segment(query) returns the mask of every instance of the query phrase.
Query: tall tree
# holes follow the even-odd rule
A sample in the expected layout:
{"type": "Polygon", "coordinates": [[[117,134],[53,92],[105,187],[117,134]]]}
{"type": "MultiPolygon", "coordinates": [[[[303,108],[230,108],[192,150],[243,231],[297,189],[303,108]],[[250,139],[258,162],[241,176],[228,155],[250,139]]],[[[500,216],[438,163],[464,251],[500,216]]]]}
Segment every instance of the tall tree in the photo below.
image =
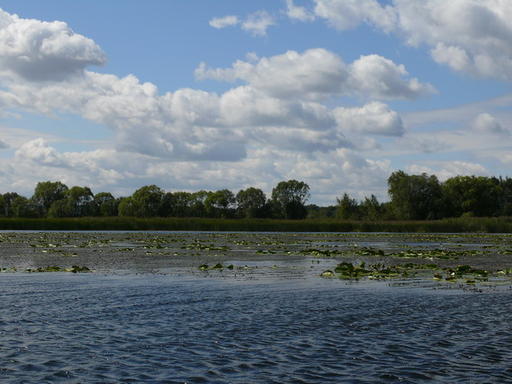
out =
{"type": "Polygon", "coordinates": [[[280,181],[272,191],[272,200],[280,216],[289,219],[301,219],[306,217],[307,213],[305,206],[305,204],[309,198],[310,194],[310,187],[306,183],[296,180],[280,181]]]}
{"type": "Polygon", "coordinates": [[[438,179],[435,175],[429,176],[424,173],[420,175],[409,175],[402,171],[397,171],[392,173],[388,180],[388,192],[391,198],[391,203],[394,211],[397,218],[408,220],[434,219],[440,217],[442,213],[443,195],[438,179]]]}
{"type": "Polygon", "coordinates": [[[43,182],[39,182],[36,186],[32,199],[35,204],[40,207],[43,214],[46,214],[50,207],[55,201],[65,199],[68,188],[66,185],[59,181],[54,182],[48,181],[43,182]]]}
{"type": "Polygon", "coordinates": [[[102,216],[118,216],[118,206],[120,201],[114,197],[111,193],[107,192],[99,192],[94,197],[94,203],[97,208],[97,213],[102,216]]]}
{"type": "Polygon", "coordinates": [[[360,208],[358,202],[354,199],[350,197],[346,192],[342,198],[337,198],[337,206],[336,217],[341,219],[350,220],[356,220],[360,218],[360,208]]]}
{"type": "Polygon", "coordinates": [[[151,217],[158,216],[161,207],[162,201],[164,195],[164,191],[160,188],[155,185],[150,185],[142,187],[135,191],[132,197],[134,208],[134,212],[135,216],[142,217],[151,217]]]}
{"type": "Polygon", "coordinates": [[[68,190],[66,194],[66,198],[69,209],[70,216],[74,217],[91,216],[95,215],[96,211],[96,206],[94,203],[94,196],[92,192],[89,187],[83,187],[75,186],[68,190]]]}
{"type": "Polygon", "coordinates": [[[500,213],[501,203],[503,200],[503,190],[498,179],[494,178],[471,176],[457,176],[446,180],[443,186],[443,190],[447,200],[449,202],[450,216],[457,216],[466,215],[477,216],[494,216],[500,213]]]}
{"type": "Polygon", "coordinates": [[[235,196],[231,191],[227,189],[223,189],[208,194],[207,198],[205,200],[205,206],[207,213],[209,217],[220,217],[224,218],[233,216],[234,207],[235,201],[235,196]]]}
{"type": "Polygon", "coordinates": [[[369,198],[365,197],[364,201],[360,204],[360,209],[362,217],[368,220],[375,220],[382,219],[383,209],[376,196],[372,194],[369,198]]]}
{"type": "Polygon", "coordinates": [[[237,193],[236,198],[237,208],[241,216],[248,218],[259,217],[263,216],[263,209],[266,203],[266,198],[265,193],[260,189],[252,187],[242,190],[237,193]]]}
{"type": "Polygon", "coordinates": [[[192,194],[188,192],[174,192],[172,194],[173,204],[173,208],[170,215],[177,217],[191,217],[191,208],[192,194]]]}

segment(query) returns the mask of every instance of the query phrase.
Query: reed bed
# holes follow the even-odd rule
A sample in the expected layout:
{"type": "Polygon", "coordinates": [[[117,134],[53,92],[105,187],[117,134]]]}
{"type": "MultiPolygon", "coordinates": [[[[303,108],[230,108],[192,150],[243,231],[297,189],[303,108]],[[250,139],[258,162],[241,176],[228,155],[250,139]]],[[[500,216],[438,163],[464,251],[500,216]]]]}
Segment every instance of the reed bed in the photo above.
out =
{"type": "Polygon", "coordinates": [[[330,219],[283,220],[271,219],[222,219],[200,218],[141,218],[119,217],[83,217],[81,218],[56,218],[38,219],[16,218],[0,218],[0,230],[56,230],[77,231],[88,230],[92,231],[111,230],[164,231],[259,231],[280,232],[371,232],[456,233],[469,233],[473,232],[494,233],[512,233],[512,218],[508,217],[492,218],[457,218],[429,221],[353,221],[330,219]]]}

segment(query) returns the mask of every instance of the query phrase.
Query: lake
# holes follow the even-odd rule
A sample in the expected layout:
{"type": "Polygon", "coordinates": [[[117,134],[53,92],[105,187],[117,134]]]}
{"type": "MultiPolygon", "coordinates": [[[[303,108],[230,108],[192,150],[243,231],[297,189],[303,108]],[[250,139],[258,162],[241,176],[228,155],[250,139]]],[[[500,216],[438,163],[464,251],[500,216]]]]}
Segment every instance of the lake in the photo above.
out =
{"type": "Polygon", "coordinates": [[[1,314],[0,329],[0,379],[2,383],[361,383],[497,383],[512,382],[512,310],[512,295],[509,289],[479,293],[457,289],[401,287],[384,282],[348,282],[318,278],[294,279],[222,279],[199,275],[118,274],[6,273],[0,279],[1,314]]]}

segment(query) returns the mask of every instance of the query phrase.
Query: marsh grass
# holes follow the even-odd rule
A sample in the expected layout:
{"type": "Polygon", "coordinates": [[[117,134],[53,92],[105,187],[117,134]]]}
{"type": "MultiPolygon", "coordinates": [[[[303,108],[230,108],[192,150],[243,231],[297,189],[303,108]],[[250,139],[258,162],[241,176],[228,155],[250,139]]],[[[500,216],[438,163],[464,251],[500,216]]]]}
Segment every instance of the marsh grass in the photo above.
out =
{"type": "Polygon", "coordinates": [[[38,219],[16,218],[0,218],[0,230],[67,230],[72,231],[79,230],[150,230],[155,231],[162,230],[173,231],[177,230],[192,231],[257,231],[280,232],[392,232],[403,233],[407,232],[418,233],[468,233],[472,232],[495,233],[512,233],[512,218],[508,217],[494,218],[480,218],[468,217],[447,219],[432,221],[352,221],[329,219],[284,220],[268,219],[221,219],[199,218],[142,218],[120,217],[84,217],[80,218],[56,218],[38,219]]]}

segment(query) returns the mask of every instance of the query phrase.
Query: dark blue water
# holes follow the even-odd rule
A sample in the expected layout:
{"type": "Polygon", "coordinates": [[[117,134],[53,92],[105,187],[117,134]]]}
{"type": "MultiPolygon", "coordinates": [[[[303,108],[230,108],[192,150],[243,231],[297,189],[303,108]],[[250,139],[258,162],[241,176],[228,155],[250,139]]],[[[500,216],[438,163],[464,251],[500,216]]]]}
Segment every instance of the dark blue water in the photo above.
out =
{"type": "Polygon", "coordinates": [[[302,383],[512,383],[512,294],[506,292],[485,294],[414,289],[389,288],[384,285],[347,285],[338,281],[241,282],[181,279],[167,276],[117,276],[41,274],[37,275],[1,275],[0,280],[0,383],[302,383]]]}

